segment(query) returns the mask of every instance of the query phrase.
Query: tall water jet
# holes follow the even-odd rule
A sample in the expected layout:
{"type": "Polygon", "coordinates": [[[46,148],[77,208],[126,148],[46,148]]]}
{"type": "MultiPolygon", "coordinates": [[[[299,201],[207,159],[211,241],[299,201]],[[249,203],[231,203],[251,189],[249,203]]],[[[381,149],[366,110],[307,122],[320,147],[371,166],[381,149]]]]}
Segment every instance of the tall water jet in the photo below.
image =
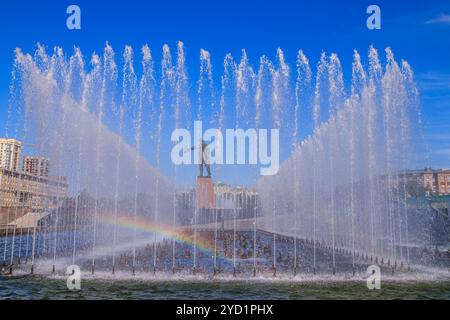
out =
{"type": "Polygon", "coordinates": [[[369,205],[371,249],[373,255],[381,253],[375,251],[376,245],[375,239],[377,238],[375,226],[375,211],[376,202],[375,195],[377,191],[377,184],[374,177],[377,164],[376,153],[376,131],[377,127],[376,110],[377,100],[379,100],[379,95],[381,76],[382,72],[380,63],[378,57],[378,52],[371,46],[369,50],[369,83],[366,92],[365,113],[367,116],[367,132],[368,140],[367,144],[368,162],[369,188],[369,205]]]}
{"type": "MultiPolygon", "coordinates": [[[[134,226],[133,231],[132,267],[132,274],[135,275],[136,261],[136,232],[137,210],[137,201],[139,182],[139,171],[141,143],[141,133],[142,111],[141,105],[137,102],[137,80],[133,63],[133,49],[129,46],[125,46],[124,61],[122,80],[122,95],[119,113],[120,128],[119,131],[119,137],[121,137],[124,124],[124,117],[129,117],[130,111],[134,113],[130,116],[133,118],[134,126],[134,136],[136,153],[135,154],[134,196],[133,221],[134,226]]],[[[119,156],[122,139],[119,138],[119,156]]],[[[118,159],[118,170],[120,170],[120,163],[118,159]]]]}
{"type": "MultiPolygon", "coordinates": [[[[159,113],[157,127],[156,155],[156,167],[158,170],[160,165],[161,145],[161,138],[164,114],[164,109],[166,102],[166,96],[172,86],[173,80],[173,73],[172,60],[169,46],[164,44],[163,48],[162,69],[160,90],[159,113]]],[[[159,175],[156,179],[155,190],[154,217],[154,223],[158,223],[159,213],[159,175]]],[[[153,256],[153,273],[156,274],[157,250],[157,235],[154,231],[153,256]]]]}
{"type": "MultiPolygon", "coordinates": [[[[231,54],[228,53],[225,57],[223,61],[223,74],[221,77],[221,93],[220,97],[218,114],[216,114],[217,120],[217,125],[219,132],[223,132],[227,106],[231,105],[230,98],[230,91],[232,90],[233,86],[232,82],[236,75],[236,65],[231,54]]],[[[218,222],[218,210],[216,207],[214,219],[215,220],[214,237],[214,275],[218,274],[218,231],[219,227],[218,222]]],[[[219,182],[222,177],[222,166],[218,166],[217,171],[217,178],[219,182]]],[[[220,148],[224,147],[222,141],[216,142],[216,147],[220,148]]],[[[223,203],[224,197],[221,193],[218,198],[219,203],[223,203]]]]}
{"type": "MultiPolygon", "coordinates": [[[[184,45],[180,40],[177,45],[178,50],[177,53],[176,81],[175,88],[175,97],[174,120],[174,126],[175,130],[179,128],[182,109],[184,106],[186,112],[189,106],[188,99],[186,94],[187,88],[187,83],[188,79],[185,67],[185,60],[184,45]]],[[[177,221],[176,222],[177,217],[176,190],[174,190],[173,195],[172,229],[175,229],[177,221]]],[[[172,240],[172,273],[175,273],[176,263],[176,242],[174,237],[172,240]]],[[[174,179],[176,182],[177,176],[177,166],[174,166],[174,179]]]]}
{"type": "MultiPolygon", "coordinates": [[[[326,57],[324,51],[321,54],[320,60],[317,67],[315,89],[314,93],[313,114],[313,129],[314,131],[318,128],[321,116],[321,93],[320,95],[322,76],[323,78],[326,68],[326,57]]],[[[317,192],[318,194],[317,185],[317,169],[313,158],[313,221],[313,272],[316,272],[316,221],[317,215],[317,192]]],[[[313,155],[317,152],[313,151],[313,155]]]]}
{"type": "MultiPolygon", "coordinates": [[[[239,64],[235,66],[235,80],[236,78],[235,97],[236,102],[235,109],[235,128],[240,128],[241,124],[248,125],[248,123],[242,123],[240,119],[246,119],[249,111],[249,101],[252,101],[252,90],[254,86],[255,74],[249,62],[247,54],[245,50],[242,50],[242,55],[239,64]]],[[[233,275],[235,276],[238,271],[236,266],[237,254],[236,242],[237,240],[237,225],[238,213],[237,192],[236,187],[233,191],[234,212],[233,223],[233,275]]]]}
{"type": "MultiPolygon", "coordinates": [[[[292,136],[292,153],[298,152],[299,126],[299,120],[300,112],[306,109],[306,96],[308,89],[311,84],[312,75],[308,59],[305,55],[302,50],[299,50],[297,54],[297,60],[296,64],[297,68],[297,76],[295,84],[295,96],[294,119],[294,124],[292,136]]],[[[293,269],[294,277],[297,273],[298,265],[297,249],[298,231],[298,202],[297,200],[299,191],[297,163],[295,161],[294,166],[293,182],[294,198],[294,262],[293,269]]]]}
{"type": "MultiPolygon", "coordinates": [[[[105,98],[106,94],[106,77],[103,80],[101,91],[101,96],[99,101],[97,117],[96,145],[95,168],[95,174],[96,178],[94,196],[94,212],[93,231],[91,263],[91,273],[94,274],[95,272],[95,251],[97,227],[98,209],[99,200],[98,202],[99,192],[99,180],[102,173],[101,171],[102,169],[100,158],[101,143],[101,139],[103,123],[105,98]]],[[[105,51],[105,57],[113,57],[114,54],[112,48],[107,44],[105,51]]],[[[106,65],[106,62],[103,64],[106,65]]]]}
{"type": "MultiPolygon", "coordinates": [[[[64,129],[67,122],[68,108],[73,107],[68,100],[72,99],[78,102],[82,97],[83,88],[85,80],[83,59],[81,51],[77,48],[75,48],[75,53],[70,59],[68,67],[66,66],[62,57],[62,52],[58,50],[55,57],[52,58],[51,68],[50,72],[53,74],[66,75],[66,78],[63,77],[59,85],[61,93],[56,92],[57,106],[54,108],[58,108],[59,103],[62,107],[62,112],[60,120],[61,130],[62,134],[54,136],[54,144],[56,148],[57,176],[62,176],[65,146],[64,143],[66,131],[64,129]],[[67,71],[63,71],[67,68],[67,71]]],[[[60,213],[60,192],[58,192],[56,202],[55,215],[53,225],[53,258],[52,273],[55,273],[57,252],[58,232],[58,225],[60,213]]]]}
{"type": "MultiPolygon", "coordinates": [[[[85,128],[85,119],[89,111],[89,107],[93,100],[96,101],[93,97],[96,93],[96,88],[101,88],[102,78],[100,57],[94,53],[91,58],[91,63],[92,69],[90,73],[86,74],[85,79],[85,83],[83,89],[81,106],[80,107],[81,111],[80,124],[80,131],[83,132],[85,128]]],[[[79,191],[83,182],[83,174],[85,167],[83,164],[83,159],[85,154],[83,144],[83,134],[79,134],[77,141],[76,162],[74,166],[76,174],[75,183],[75,190],[79,191]]],[[[83,226],[83,221],[79,221],[79,210],[85,205],[81,200],[81,195],[78,195],[75,200],[74,216],[73,221],[73,237],[72,263],[74,266],[77,252],[77,240],[83,242],[84,239],[79,239],[81,235],[78,235],[78,222],[83,226]]]]}
{"type": "MultiPolygon", "coordinates": [[[[19,117],[17,124],[13,125],[15,131],[14,136],[22,135],[22,139],[26,140],[28,131],[27,124],[29,113],[20,96],[21,92],[20,88],[17,88],[17,82],[21,77],[20,61],[18,61],[16,56],[11,76],[12,76],[9,88],[10,95],[8,103],[8,112],[6,128],[6,137],[8,137],[11,117],[15,104],[17,108],[17,114],[23,113],[23,119],[19,117]]],[[[14,222],[11,244],[11,251],[9,267],[9,273],[12,274],[14,266],[14,253],[16,233],[16,222],[19,203],[19,193],[17,193],[14,201],[15,205],[14,222]]],[[[2,272],[6,272],[6,255],[9,226],[7,224],[6,230],[6,234],[4,242],[4,253],[2,261],[2,272]]],[[[21,178],[21,174],[20,172],[16,187],[18,189],[21,178]]],[[[20,265],[20,246],[19,244],[18,263],[20,265]]],[[[5,173],[4,168],[2,166],[2,174],[4,177],[5,173]]],[[[8,207],[8,215],[7,220],[9,220],[10,209],[8,207]]],[[[0,183],[0,189],[2,187],[0,183]]],[[[21,238],[20,243],[21,245],[21,238]]]]}
{"type": "MultiPolygon", "coordinates": [[[[406,173],[407,166],[406,155],[412,151],[407,148],[409,144],[409,140],[412,134],[409,126],[414,122],[410,121],[408,115],[411,114],[417,114],[418,120],[419,130],[421,134],[420,111],[418,107],[418,91],[415,84],[413,72],[408,62],[402,59],[402,73],[404,81],[406,82],[405,86],[406,94],[409,99],[407,101],[412,107],[410,112],[404,108],[402,109],[401,120],[401,133],[403,150],[402,153],[402,171],[406,173]]],[[[409,213],[408,210],[406,183],[407,184],[406,180],[403,180],[403,188],[402,192],[404,196],[403,201],[404,207],[403,205],[405,223],[406,259],[409,269],[410,261],[409,233],[408,220],[409,213]]]]}

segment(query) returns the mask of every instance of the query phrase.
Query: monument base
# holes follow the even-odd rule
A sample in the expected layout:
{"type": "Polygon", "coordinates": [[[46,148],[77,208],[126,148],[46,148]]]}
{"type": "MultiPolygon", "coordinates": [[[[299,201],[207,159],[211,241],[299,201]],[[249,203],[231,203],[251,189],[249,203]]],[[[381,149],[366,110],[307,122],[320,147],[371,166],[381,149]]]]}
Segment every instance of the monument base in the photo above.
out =
{"type": "Polygon", "coordinates": [[[197,208],[202,209],[210,209],[215,208],[216,204],[216,199],[215,197],[214,188],[211,177],[197,176],[197,185],[196,194],[197,208]]]}

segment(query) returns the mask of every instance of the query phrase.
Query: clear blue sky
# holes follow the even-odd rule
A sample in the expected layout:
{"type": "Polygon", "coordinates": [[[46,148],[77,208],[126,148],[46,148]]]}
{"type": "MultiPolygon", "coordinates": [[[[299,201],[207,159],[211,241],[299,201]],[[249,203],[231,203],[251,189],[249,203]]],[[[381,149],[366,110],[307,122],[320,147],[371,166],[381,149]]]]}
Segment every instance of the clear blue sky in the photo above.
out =
{"type": "Polygon", "coordinates": [[[439,167],[450,167],[450,1],[435,0],[388,1],[362,0],[349,1],[251,0],[152,1],[136,0],[118,1],[94,0],[53,1],[14,1],[2,2],[0,8],[0,129],[4,129],[6,114],[9,82],[14,48],[19,47],[28,52],[34,51],[36,42],[40,42],[51,48],[57,45],[70,52],[74,45],[78,45],[87,56],[94,51],[102,52],[105,42],[109,41],[116,50],[122,50],[127,43],[138,49],[147,42],[157,53],[165,42],[174,46],[179,39],[185,43],[189,60],[188,71],[195,80],[198,72],[198,53],[201,47],[211,51],[214,66],[220,66],[225,54],[230,52],[239,57],[241,48],[246,48],[250,57],[255,60],[262,54],[273,56],[277,47],[281,47],[285,52],[288,62],[294,66],[297,49],[303,49],[314,65],[322,50],[339,53],[347,80],[351,68],[352,50],[356,49],[364,54],[371,44],[380,49],[391,45],[396,57],[408,60],[415,71],[421,95],[426,137],[431,148],[430,166],[439,167]],[[66,28],[66,7],[71,4],[80,5],[82,12],[82,31],[71,31],[66,28]],[[366,28],[366,7],[374,3],[381,7],[382,29],[371,31],[366,28]]]}

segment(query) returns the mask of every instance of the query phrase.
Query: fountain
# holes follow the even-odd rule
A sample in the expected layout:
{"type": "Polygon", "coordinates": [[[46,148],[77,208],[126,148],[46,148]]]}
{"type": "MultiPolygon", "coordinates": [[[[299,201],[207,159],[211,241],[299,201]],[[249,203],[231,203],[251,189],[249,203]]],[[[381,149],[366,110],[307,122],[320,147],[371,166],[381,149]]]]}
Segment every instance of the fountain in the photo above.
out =
{"type": "MultiPolygon", "coordinates": [[[[103,55],[92,54],[89,67],[79,47],[69,58],[58,46],[50,55],[41,44],[33,56],[17,49],[13,68],[7,134],[25,142],[25,151],[50,159],[52,176],[67,178],[67,184],[47,183],[38,191],[49,194],[42,209],[36,209],[30,199],[17,193],[10,221],[12,226],[2,238],[3,265],[11,272],[63,273],[71,263],[93,274],[118,274],[166,276],[170,279],[201,275],[276,278],[301,274],[354,275],[375,262],[398,273],[401,267],[421,263],[411,248],[425,244],[410,217],[420,215],[410,207],[406,181],[401,173],[414,165],[416,139],[420,132],[420,115],[412,70],[406,61],[398,63],[388,47],[384,68],[374,47],[370,47],[366,69],[358,52],[354,51],[351,78],[347,89],[339,56],[321,53],[314,77],[308,57],[298,50],[295,73],[289,65],[282,50],[278,48],[274,61],[263,55],[254,69],[244,49],[239,62],[229,54],[225,56],[220,85],[216,87],[210,52],[201,49],[199,78],[195,85],[189,80],[183,43],[178,42],[175,60],[168,45],[162,47],[161,66],[155,66],[153,53],[147,45],[142,47],[141,69],[135,71],[135,51],[128,45],[119,59],[110,45],[106,44],[103,55]],[[170,160],[171,132],[178,128],[191,128],[194,119],[222,131],[226,128],[279,129],[281,167],[276,175],[260,176],[258,165],[232,166],[212,165],[213,177],[198,177],[196,189],[192,166],[174,166],[170,160]],[[17,220],[35,216],[35,223],[20,229],[17,220]],[[229,186],[239,180],[244,187],[229,186]]],[[[34,190],[22,190],[23,194],[33,194],[34,190]]]]}

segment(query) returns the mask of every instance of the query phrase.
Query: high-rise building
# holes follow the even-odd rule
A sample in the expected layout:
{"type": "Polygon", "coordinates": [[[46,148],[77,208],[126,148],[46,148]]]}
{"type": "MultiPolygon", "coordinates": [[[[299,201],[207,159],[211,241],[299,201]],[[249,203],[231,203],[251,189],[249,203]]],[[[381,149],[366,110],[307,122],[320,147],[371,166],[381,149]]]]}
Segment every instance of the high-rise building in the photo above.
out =
{"type": "Polygon", "coordinates": [[[36,176],[41,177],[48,177],[49,175],[50,163],[49,159],[43,157],[35,156],[24,156],[23,159],[23,172],[26,173],[36,176]]]}
{"type": "Polygon", "coordinates": [[[12,171],[19,171],[19,165],[21,146],[21,142],[15,139],[9,138],[0,138],[0,168],[12,171]]]}

